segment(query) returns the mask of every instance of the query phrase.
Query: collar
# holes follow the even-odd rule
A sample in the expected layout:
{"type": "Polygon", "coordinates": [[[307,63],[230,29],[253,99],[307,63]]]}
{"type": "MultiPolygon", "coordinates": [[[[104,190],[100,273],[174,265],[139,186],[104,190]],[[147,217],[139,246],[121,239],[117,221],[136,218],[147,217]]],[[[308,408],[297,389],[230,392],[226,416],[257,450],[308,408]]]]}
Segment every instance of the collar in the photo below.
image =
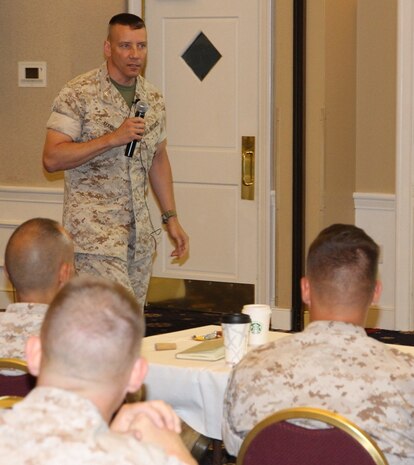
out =
{"type": "Polygon", "coordinates": [[[322,320],[312,321],[305,329],[304,332],[328,332],[331,334],[353,334],[357,335],[366,336],[366,333],[364,328],[360,326],[350,323],[340,321],[322,320]]]}
{"type": "Polygon", "coordinates": [[[53,411],[54,416],[58,414],[59,410],[62,410],[62,416],[67,422],[73,417],[75,421],[82,421],[82,418],[86,418],[88,422],[91,422],[90,426],[108,429],[108,426],[102,417],[97,407],[89,400],[71,391],[54,387],[44,386],[35,387],[25,398],[24,401],[18,403],[14,408],[21,406],[22,409],[29,405],[31,409],[39,408],[42,412],[53,411]],[[83,413],[79,417],[79,412],[83,413]]]}
{"type": "MultiPolygon", "coordinates": [[[[128,110],[128,116],[130,111],[124,99],[120,93],[116,88],[111,81],[108,70],[107,66],[107,62],[105,61],[98,70],[100,83],[101,94],[101,98],[104,102],[115,105],[124,109],[124,108],[128,110]]],[[[144,78],[141,76],[137,76],[136,82],[135,93],[135,100],[142,98],[143,90],[143,82],[144,78]]]]}
{"type": "Polygon", "coordinates": [[[19,303],[12,303],[8,305],[6,309],[6,313],[28,313],[26,312],[45,314],[48,308],[48,304],[36,303],[17,302],[19,303]]]}

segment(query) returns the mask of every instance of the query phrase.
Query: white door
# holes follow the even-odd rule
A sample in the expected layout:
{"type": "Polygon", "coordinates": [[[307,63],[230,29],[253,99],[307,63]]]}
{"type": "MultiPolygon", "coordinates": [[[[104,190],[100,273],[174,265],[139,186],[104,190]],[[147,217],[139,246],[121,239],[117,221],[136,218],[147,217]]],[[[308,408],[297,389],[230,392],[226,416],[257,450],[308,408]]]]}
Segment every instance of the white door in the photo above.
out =
{"type": "MultiPolygon", "coordinates": [[[[190,236],[190,257],[182,263],[172,262],[170,255],[172,248],[167,235],[163,233],[154,266],[153,276],[211,281],[255,284],[255,301],[268,302],[270,293],[271,234],[270,227],[270,83],[271,75],[270,46],[270,1],[258,0],[150,0],[145,3],[145,12],[141,12],[141,1],[130,2],[130,11],[145,16],[149,43],[146,77],[162,91],[166,100],[167,114],[168,151],[173,171],[175,195],[180,221],[190,236]],[[242,199],[242,136],[253,136],[255,140],[255,175],[254,200],[242,199]]],[[[152,200],[150,206],[155,227],[159,227],[159,211],[152,200]]],[[[245,181],[250,181],[250,167],[246,165],[245,181]]]]}

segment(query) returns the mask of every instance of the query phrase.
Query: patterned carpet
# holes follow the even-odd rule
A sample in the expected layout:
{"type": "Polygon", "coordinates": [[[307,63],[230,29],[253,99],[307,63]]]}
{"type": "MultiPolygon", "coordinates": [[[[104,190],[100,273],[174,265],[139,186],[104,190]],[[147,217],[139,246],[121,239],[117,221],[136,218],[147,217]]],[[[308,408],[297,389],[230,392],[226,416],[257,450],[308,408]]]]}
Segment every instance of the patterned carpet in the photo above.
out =
{"type": "MultiPolygon", "coordinates": [[[[164,308],[150,305],[145,308],[146,328],[146,335],[148,336],[197,327],[207,325],[221,325],[221,313],[207,312],[199,310],[191,310],[164,308]]],[[[381,341],[385,343],[414,346],[414,331],[397,331],[374,328],[369,328],[365,330],[369,336],[381,341]]]]}
{"type": "Polygon", "coordinates": [[[220,325],[221,319],[221,314],[212,312],[205,312],[197,310],[183,310],[150,306],[145,306],[146,332],[146,336],[150,336],[158,334],[163,334],[169,332],[187,329],[207,325],[220,325]]]}
{"type": "Polygon", "coordinates": [[[412,346],[414,345],[414,331],[399,331],[387,330],[375,328],[366,329],[367,334],[372,337],[380,341],[385,343],[412,346]]]}

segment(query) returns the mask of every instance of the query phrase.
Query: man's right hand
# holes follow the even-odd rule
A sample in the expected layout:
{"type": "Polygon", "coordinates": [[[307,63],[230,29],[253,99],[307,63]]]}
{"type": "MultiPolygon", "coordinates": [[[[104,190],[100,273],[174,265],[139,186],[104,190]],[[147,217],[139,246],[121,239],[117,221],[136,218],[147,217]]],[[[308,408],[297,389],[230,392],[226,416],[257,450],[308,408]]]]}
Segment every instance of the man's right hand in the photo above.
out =
{"type": "Polygon", "coordinates": [[[122,123],[120,127],[113,132],[112,135],[114,139],[114,146],[125,145],[134,140],[141,140],[145,130],[145,122],[143,118],[139,117],[131,117],[133,118],[128,118],[122,123]]]}
{"type": "Polygon", "coordinates": [[[143,118],[137,117],[127,118],[115,131],[85,142],[76,142],[68,135],[52,129],[47,130],[43,153],[43,164],[45,169],[50,172],[72,169],[82,165],[99,155],[115,147],[125,145],[134,140],[141,140],[145,129],[145,123],[143,118]]]}
{"type": "Polygon", "coordinates": [[[151,443],[156,445],[163,449],[168,455],[173,455],[180,459],[184,463],[191,465],[197,465],[197,463],[191,455],[191,454],[184,444],[180,437],[176,432],[163,428],[158,428],[145,413],[143,413],[136,416],[134,421],[131,425],[131,432],[133,431],[137,439],[143,442],[151,443]]]}

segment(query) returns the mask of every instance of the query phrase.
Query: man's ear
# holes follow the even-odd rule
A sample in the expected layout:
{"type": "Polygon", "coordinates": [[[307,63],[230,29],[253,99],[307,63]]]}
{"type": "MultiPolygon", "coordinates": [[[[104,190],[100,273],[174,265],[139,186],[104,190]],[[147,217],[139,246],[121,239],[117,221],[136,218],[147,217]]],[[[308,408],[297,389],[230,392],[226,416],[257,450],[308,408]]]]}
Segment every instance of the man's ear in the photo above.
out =
{"type": "Polygon", "coordinates": [[[130,376],[127,388],[127,392],[137,392],[142,385],[148,371],[148,363],[145,358],[139,357],[135,362],[130,376]]]}
{"type": "Polygon", "coordinates": [[[59,284],[59,288],[63,286],[64,284],[70,280],[74,273],[74,271],[73,264],[67,262],[63,262],[60,267],[58,275],[59,284]]]}
{"type": "Polygon", "coordinates": [[[301,278],[301,294],[302,300],[306,305],[310,306],[311,302],[311,294],[309,280],[306,276],[301,278]]]}
{"type": "Polygon", "coordinates": [[[382,287],[383,289],[382,282],[378,280],[377,279],[376,283],[372,300],[372,304],[374,305],[378,303],[381,295],[382,293],[382,287]]]}
{"type": "Polygon", "coordinates": [[[37,377],[40,371],[41,355],[41,342],[39,336],[30,336],[26,343],[26,358],[28,366],[29,371],[32,375],[37,377]]]}
{"type": "Polygon", "coordinates": [[[107,40],[105,40],[104,45],[104,54],[106,58],[109,58],[111,55],[111,45],[109,41],[107,40]]]}

